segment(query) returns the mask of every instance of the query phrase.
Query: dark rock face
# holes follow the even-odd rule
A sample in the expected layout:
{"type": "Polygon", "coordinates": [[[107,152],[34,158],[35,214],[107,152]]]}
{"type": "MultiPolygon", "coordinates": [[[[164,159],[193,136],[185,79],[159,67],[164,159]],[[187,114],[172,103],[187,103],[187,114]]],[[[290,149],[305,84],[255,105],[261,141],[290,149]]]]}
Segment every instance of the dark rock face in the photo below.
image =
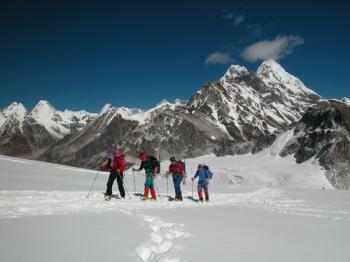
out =
{"type": "Polygon", "coordinates": [[[218,141],[222,143],[226,138],[225,134],[214,125],[198,116],[202,113],[189,114],[184,106],[180,106],[174,110],[165,106],[152,112],[146,123],[141,125],[137,121],[125,119],[115,113],[118,109],[112,108],[99,116],[79,133],[65,138],[41,156],[41,160],[58,163],[94,168],[104,161],[106,156],[106,151],[111,145],[120,143],[129,160],[135,158],[137,152],[145,151],[162,159],[168,159],[171,155],[175,155],[180,158],[191,157],[220,151],[218,141]],[[215,140],[209,136],[215,134],[215,140]]]}
{"type": "Polygon", "coordinates": [[[346,104],[339,101],[330,101],[321,101],[311,109],[310,107],[302,118],[295,126],[294,133],[294,137],[286,146],[281,153],[282,157],[288,154],[294,154],[297,162],[300,163],[312,158],[318,159],[319,163],[327,170],[327,177],[332,184],[337,188],[342,189],[348,189],[350,186],[350,108],[346,104]]]}

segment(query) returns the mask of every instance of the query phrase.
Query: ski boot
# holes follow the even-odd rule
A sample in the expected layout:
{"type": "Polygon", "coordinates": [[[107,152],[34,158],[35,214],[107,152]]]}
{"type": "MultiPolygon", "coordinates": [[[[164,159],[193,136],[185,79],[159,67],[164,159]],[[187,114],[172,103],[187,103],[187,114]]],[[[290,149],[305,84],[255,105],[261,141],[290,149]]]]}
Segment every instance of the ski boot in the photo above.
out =
{"type": "Polygon", "coordinates": [[[105,198],[106,201],[110,201],[112,197],[110,195],[106,195],[105,198]]]}

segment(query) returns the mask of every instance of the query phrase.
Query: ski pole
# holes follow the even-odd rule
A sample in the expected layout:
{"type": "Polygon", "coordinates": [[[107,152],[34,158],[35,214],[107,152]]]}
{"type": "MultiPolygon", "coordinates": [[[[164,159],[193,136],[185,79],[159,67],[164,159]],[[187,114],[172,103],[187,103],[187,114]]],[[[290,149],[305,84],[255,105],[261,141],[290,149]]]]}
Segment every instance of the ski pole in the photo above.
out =
{"type": "Polygon", "coordinates": [[[121,175],[121,173],[118,173],[119,178],[122,180],[122,183],[125,190],[129,198],[130,200],[131,198],[127,188],[121,175]]]}
{"type": "Polygon", "coordinates": [[[89,198],[89,196],[94,185],[95,181],[96,181],[99,174],[99,171],[101,170],[98,169],[93,181],[91,185],[88,193],[86,197],[89,198]]]}
{"type": "Polygon", "coordinates": [[[162,194],[163,192],[163,186],[162,175],[160,175],[160,187],[162,194]]]}
{"type": "Polygon", "coordinates": [[[132,170],[133,176],[134,190],[135,196],[136,194],[136,190],[135,177],[135,172],[133,171],[132,170]]]}
{"type": "Polygon", "coordinates": [[[192,182],[192,198],[194,198],[194,191],[193,180],[191,180],[192,182]]]}
{"type": "Polygon", "coordinates": [[[167,174],[167,197],[169,197],[168,188],[168,182],[169,174],[167,174]]]}
{"type": "Polygon", "coordinates": [[[129,198],[130,200],[131,198],[131,197],[127,188],[124,182],[123,181],[123,185],[125,189],[125,191],[126,191],[129,198]]]}
{"type": "Polygon", "coordinates": [[[158,189],[156,182],[155,184],[155,180],[154,178],[153,183],[154,184],[156,191],[157,189],[158,195],[161,199],[162,197],[159,190],[158,189]]]}

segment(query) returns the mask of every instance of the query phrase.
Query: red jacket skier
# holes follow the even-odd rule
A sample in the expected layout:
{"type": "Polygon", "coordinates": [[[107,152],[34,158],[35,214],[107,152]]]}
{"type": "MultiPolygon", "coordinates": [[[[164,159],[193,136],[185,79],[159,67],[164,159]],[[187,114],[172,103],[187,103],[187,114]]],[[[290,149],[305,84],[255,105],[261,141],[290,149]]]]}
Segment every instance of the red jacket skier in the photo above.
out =
{"type": "Polygon", "coordinates": [[[182,180],[183,180],[185,184],[185,169],[184,164],[180,161],[176,161],[175,157],[171,157],[170,160],[171,163],[169,167],[169,173],[171,173],[172,174],[175,191],[175,200],[178,201],[182,201],[183,199],[180,185],[181,185],[182,180]]]}
{"type": "Polygon", "coordinates": [[[116,152],[114,148],[109,152],[109,157],[106,163],[101,166],[102,171],[103,170],[110,170],[110,175],[107,183],[107,187],[105,195],[106,196],[106,200],[110,200],[112,195],[112,187],[115,179],[117,179],[118,187],[121,198],[125,198],[125,192],[124,188],[123,183],[124,174],[123,173],[126,167],[126,163],[125,161],[123,152],[121,151],[116,152]]]}

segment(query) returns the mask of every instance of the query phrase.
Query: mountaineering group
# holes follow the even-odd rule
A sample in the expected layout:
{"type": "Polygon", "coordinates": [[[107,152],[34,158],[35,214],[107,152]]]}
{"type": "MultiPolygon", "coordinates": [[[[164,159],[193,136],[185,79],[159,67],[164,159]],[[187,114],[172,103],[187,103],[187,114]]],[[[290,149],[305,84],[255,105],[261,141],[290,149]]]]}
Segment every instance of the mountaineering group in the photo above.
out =
{"type": "MultiPolygon", "coordinates": [[[[108,160],[98,168],[103,171],[110,171],[105,195],[105,199],[109,201],[112,197],[112,187],[116,178],[117,180],[118,188],[121,198],[125,198],[125,191],[123,179],[124,179],[124,171],[127,166],[123,152],[112,147],[112,148],[108,153],[108,160]]],[[[138,157],[141,161],[141,164],[139,168],[132,168],[133,172],[137,171],[138,172],[144,169],[146,175],[146,179],[144,185],[144,192],[142,200],[157,200],[156,192],[156,188],[154,180],[157,174],[160,174],[160,163],[156,157],[149,155],[145,152],[138,153],[138,157]],[[149,193],[151,194],[151,198],[149,198],[149,193]]],[[[186,184],[186,172],[185,163],[180,160],[176,160],[175,157],[171,157],[170,160],[169,170],[164,174],[167,176],[172,176],[175,192],[174,201],[183,201],[183,198],[181,190],[181,183],[186,184]]],[[[198,185],[197,185],[199,201],[209,201],[209,180],[212,179],[213,175],[208,166],[199,163],[195,175],[191,178],[192,182],[198,177],[198,185]],[[204,199],[203,196],[203,190],[204,192],[204,199]]]]}

